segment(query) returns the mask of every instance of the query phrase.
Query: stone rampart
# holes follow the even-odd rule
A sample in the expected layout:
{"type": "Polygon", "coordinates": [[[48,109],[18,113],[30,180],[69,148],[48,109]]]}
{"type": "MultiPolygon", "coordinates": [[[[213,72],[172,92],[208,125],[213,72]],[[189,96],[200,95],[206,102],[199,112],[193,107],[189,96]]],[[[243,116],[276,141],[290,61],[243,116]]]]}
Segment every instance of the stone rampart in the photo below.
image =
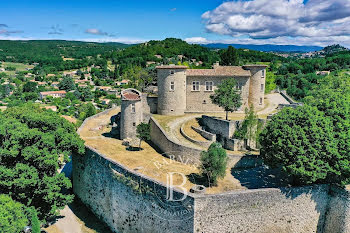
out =
{"type": "MultiPolygon", "coordinates": [[[[106,223],[115,232],[125,232],[129,233],[144,232],[165,232],[188,233],[203,232],[207,233],[228,232],[265,233],[269,232],[288,233],[307,233],[311,232],[326,233],[350,233],[350,191],[341,188],[328,185],[318,185],[302,187],[273,188],[250,190],[241,190],[216,194],[188,194],[186,204],[177,206],[176,212],[189,214],[183,217],[173,212],[175,210],[168,204],[159,205],[160,195],[166,193],[166,185],[127,168],[90,147],[86,147],[86,152],[85,156],[73,155],[73,189],[75,194],[91,209],[93,213],[106,223]]],[[[155,139],[161,140],[160,145],[165,139],[169,141],[157,123],[151,119],[151,126],[153,123],[153,133],[162,134],[155,139]]],[[[175,189],[175,196],[183,196],[182,192],[175,189]]],[[[236,159],[242,162],[245,157],[240,159],[237,155],[236,159]]],[[[170,151],[165,146],[165,151],[170,151]]],[[[245,162],[250,163],[250,158],[245,162]]]]}

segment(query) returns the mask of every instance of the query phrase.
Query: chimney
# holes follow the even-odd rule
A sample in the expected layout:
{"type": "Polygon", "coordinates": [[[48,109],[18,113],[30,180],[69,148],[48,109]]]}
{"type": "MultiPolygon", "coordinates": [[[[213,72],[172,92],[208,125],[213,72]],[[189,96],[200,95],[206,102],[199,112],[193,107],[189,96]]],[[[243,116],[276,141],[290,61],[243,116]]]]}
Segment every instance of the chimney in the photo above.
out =
{"type": "Polygon", "coordinates": [[[219,67],[220,65],[218,61],[217,62],[213,64],[213,68],[215,69],[219,67]]]}

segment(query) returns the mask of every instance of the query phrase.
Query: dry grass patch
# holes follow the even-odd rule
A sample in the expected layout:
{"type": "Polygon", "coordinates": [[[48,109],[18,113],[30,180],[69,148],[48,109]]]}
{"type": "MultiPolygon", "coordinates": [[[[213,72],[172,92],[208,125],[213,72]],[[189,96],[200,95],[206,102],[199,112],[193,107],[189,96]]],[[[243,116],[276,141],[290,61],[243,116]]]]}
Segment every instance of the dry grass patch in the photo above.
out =
{"type": "MultiPolygon", "coordinates": [[[[93,148],[113,160],[129,168],[161,182],[165,184],[168,172],[178,172],[190,177],[191,174],[197,174],[200,172],[197,166],[178,162],[170,159],[158,152],[155,148],[144,142],[142,144],[142,150],[135,151],[131,151],[126,147],[122,145],[122,141],[117,139],[106,137],[102,135],[111,131],[109,127],[103,127],[97,130],[99,126],[108,124],[110,117],[118,113],[118,109],[111,111],[109,114],[90,120],[81,131],[81,136],[84,141],[85,139],[85,144],[93,148]],[[89,129],[97,129],[92,131],[89,129]]],[[[230,168],[228,168],[226,177],[218,182],[218,186],[209,188],[206,193],[215,193],[238,189],[246,189],[241,186],[238,180],[234,179],[230,172],[230,168]]],[[[159,120],[162,127],[172,120],[176,119],[178,116],[162,116],[156,115],[155,119],[159,120]]],[[[195,185],[188,178],[184,187],[188,190],[195,185]]],[[[174,176],[174,184],[182,184],[182,176],[174,176]]]]}
{"type": "Polygon", "coordinates": [[[170,129],[168,125],[170,122],[182,116],[170,116],[154,114],[152,115],[155,120],[157,120],[157,121],[164,130],[168,132],[170,131],[170,129]]]}
{"type": "Polygon", "coordinates": [[[186,134],[191,138],[198,141],[208,141],[198,133],[192,129],[192,126],[197,128],[200,127],[200,126],[197,119],[195,118],[188,121],[183,125],[183,129],[185,133],[186,134]]]}

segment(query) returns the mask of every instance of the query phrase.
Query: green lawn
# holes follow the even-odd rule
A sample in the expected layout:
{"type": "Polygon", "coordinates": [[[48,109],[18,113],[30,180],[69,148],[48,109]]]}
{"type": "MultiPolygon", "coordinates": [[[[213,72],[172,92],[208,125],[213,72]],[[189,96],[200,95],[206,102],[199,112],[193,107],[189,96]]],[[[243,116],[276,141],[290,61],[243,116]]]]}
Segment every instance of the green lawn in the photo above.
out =
{"type": "Polygon", "coordinates": [[[16,72],[17,71],[26,71],[26,68],[30,68],[31,69],[35,67],[33,65],[29,65],[21,63],[6,62],[2,62],[0,66],[1,68],[12,67],[16,68],[16,70],[16,71],[5,71],[6,74],[10,75],[14,75],[16,72]]]}

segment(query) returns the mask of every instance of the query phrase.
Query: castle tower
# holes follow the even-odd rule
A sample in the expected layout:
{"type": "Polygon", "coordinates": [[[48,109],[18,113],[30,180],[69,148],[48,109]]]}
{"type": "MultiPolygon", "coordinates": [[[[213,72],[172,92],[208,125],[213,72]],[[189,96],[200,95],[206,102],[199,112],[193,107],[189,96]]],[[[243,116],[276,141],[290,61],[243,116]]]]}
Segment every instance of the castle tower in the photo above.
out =
{"type": "Polygon", "coordinates": [[[120,138],[123,139],[128,138],[132,138],[130,139],[136,138],[136,131],[137,125],[139,125],[143,120],[143,111],[141,94],[138,90],[134,89],[126,89],[121,92],[122,100],[121,108],[120,131],[120,138]]]}
{"type": "Polygon", "coordinates": [[[185,66],[166,65],[157,67],[158,96],[158,114],[165,115],[183,115],[186,109],[186,71],[187,67],[185,66]]]}
{"type": "Polygon", "coordinates": [[[267,66],[265,65],[247,65],[242,67],[247,70],[250,70],[251,73],[249,91],[249,95],[248,102],[250,106],[252,103],[255,109],[259,109],[263,107],[264,105],[265,84],[266,80],[266,70],[267,66]]]}

